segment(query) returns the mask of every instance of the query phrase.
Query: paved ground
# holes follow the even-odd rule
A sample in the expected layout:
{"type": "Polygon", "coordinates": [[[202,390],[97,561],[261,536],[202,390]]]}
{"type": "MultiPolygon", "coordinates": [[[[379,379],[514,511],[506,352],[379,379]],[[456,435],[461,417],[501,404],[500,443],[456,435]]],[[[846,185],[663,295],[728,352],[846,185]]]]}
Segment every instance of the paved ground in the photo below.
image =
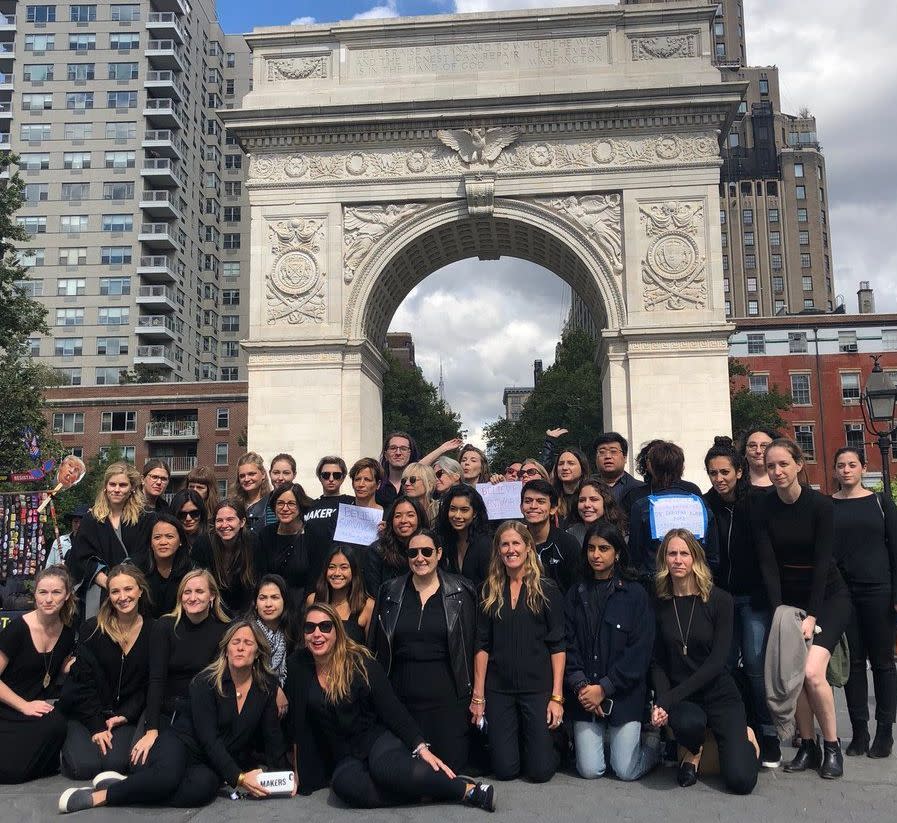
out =
{"type": "MultiPolygon", "coordinates": [[[[126,819],[138,821],[210,823],[245,821],[285,822],[300,819],[321,823],[443,823],[481,820],[491,823],[533,823],[547,821],[638,823],[645,821],[668,823],[706,823],[719,820],[729,823],[792,823],[797,820],[818,823],[875,823],[894,820],[897,801],[897,755],[890,759],[846,758],[846,777],[837,781],[824,781],[814,774],[789,775],[780,770],[763,770],[756,791],[749,797],[730,796],[716,780],[700,781],[694,788],[680,789],[675,783],[675,770],[661,767],[638,783],[624,784],[610,778],[589,782],[561,773],[548,784],[536,786],[520,782],[497,784],[498,812],[494,815],[455,806],[426,806],[361,812],[346,809],[326,791],[295,800],[231,801],[222,797],[208,808],[197,810],[143,809],[116,810],[104,809],[72,816],[72,820],[89,820],[104,823],[126,819]]],[[[21,787],[0,787],[0,821],[45,821],[55,817],[57,797],[70,782],[58,776],[21,787]]],[[[839,729],[850,729],[842,710],[839,714],[839,729]]],[[[843,709],[843,693],[838,692],[839,707],[843,709]]]]}

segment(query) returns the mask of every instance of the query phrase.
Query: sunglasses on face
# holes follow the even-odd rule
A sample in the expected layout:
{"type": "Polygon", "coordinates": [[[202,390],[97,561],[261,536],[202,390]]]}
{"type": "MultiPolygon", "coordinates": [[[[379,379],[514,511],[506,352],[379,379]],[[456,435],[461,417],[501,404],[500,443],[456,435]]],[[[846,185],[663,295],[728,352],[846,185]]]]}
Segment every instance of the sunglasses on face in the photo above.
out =
{"type": "Polygon", "coordinates": [[[437,479],[441,479],[445,474],[445,470],[440,469],[434,472],[435,476],[437,479]]]}
{"type": "Polygon", "coordinates": [[[340,471],[334,472],[321,472],[319,477],[324,480],[340,480],[344,477],[344,473],[340,471]]]}
{"type": "Polygon", "coordinates": [[[405,484],[413,485],[417,483],[420,478],[416,476],[408,476],[410,477],[403,478],[402,481],[405,484]]]}
{"type": "Polygon", "coordinates": [[[436,550],[434,547],[418,547],[414,548],[409,548],[405,550],[406,557],[410,560],[414,559],[420,554],[425,558],[429,559],[433,556],[436,550]]]}
{"type": "Polygon", "coordinates": [[[186,521],[188,519],[200,519],[200,514],[199,510],[181,510],[178,514],[178,519],[182,521],[186,521]]]}
{"type": "Polygon", "coordinates": [[[305,635],[310,635],[314,633],[316,629],[325,634],[330,634],[334,628],[334,623],[330,620],[323,620],[325,621],[315,622],[307,621],[304,623],[303,630],[305,635]]]}
{"type": "Polygon", "coordinates": [[[538,470],[531,468],[526,469],[522,469],[518,470],[517,474],[521,477],[538,476],[538,470]]]}

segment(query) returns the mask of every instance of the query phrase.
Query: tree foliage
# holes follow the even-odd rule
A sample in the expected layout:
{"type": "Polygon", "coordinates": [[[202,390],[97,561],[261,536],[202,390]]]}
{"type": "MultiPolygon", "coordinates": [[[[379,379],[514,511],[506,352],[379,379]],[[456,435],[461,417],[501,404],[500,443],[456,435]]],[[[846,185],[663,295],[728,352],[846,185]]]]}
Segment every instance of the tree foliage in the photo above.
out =
{"type": "Polygon", "coordinates": [[[402,365],[388,350],[383,352],[387,364],[387,370],[384,376],[383,395],[383,434],[396,430],[406,431],[413,435],[423,455],[446,441],[460,436],[461,421],[459,416],[453,412],[439,398],[437,388],[425,379],[420,368],[402,365]]]}
{"type": "Polygon", "coordinates": [[[781,392],[776,385],[769,386],[767,394],[752,393],[746,384],[750,376],[750,371],[747,366],[736,358],[729,358],[729,366],[732,430],[735,436],[742,434],[751,426],[757,426],[779,430],[785,429],[786,423],[780,412],[787,411],[792,407],[791,395],[781,392]]]}
{"type": "Polygon", "coordinates": [[[528,456],[538,457],[548,429],[560,427],[568,429],[568,434],[561,439],[560,445],[577,445],[589,452],[594,437],[603,430],[603,423],[600,378],[595,359],[596,342],[583,330],[569,330],[564,332],[556,351],[555,362],[545,371],[523,408],[519,421],[513,422],[501,418],[484,427],[490,461],[497,468],[528,456]]]}
{"type": "Polygon", "coordinates": [[[121,384],[151,384],[163,382],[167,371],[160,366],[141,363],[134,365],[133,369],[122,369],[119,373],[119,379],[121,384]]]}

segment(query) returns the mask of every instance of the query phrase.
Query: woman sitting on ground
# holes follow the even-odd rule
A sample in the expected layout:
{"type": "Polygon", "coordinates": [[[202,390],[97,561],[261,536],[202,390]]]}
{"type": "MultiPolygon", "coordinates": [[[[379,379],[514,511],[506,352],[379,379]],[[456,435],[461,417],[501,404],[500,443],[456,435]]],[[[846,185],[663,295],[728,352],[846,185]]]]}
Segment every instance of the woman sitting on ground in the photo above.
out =
{"type": "Polygon", "coordinates": [[[357,643],[364,644],[375,604],[375,600],[366,593],[357,553],[337,545],[325,561],[324,570],[313,593],[306,599],[306,606],[310,606],[314,603],[326,603],[331,605],[343,621],[343,626],[348,637],[357,643]]]}

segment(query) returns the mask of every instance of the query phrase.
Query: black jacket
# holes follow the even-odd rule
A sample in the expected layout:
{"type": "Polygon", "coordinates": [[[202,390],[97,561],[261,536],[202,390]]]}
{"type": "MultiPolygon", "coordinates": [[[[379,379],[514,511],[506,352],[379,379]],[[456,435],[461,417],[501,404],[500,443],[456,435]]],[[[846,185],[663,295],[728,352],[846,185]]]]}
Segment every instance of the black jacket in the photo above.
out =
{"type": "MultiPolygon", "coordinates": [[[[468,697],[472,694],[473,661],[476,633],[477,598],[473,586],[463,577],[438,570],[448,633],[450,663],[459,699],[468,697]]],[[[392,662],[392,643],[410,572],[385,583],[379,593],[371,623],[372,628],[369,644],[376,658],[389,675],[392,662]]]]}
{"type": "Polygon", "coordinates": [[[652,658],[655,635],[655,624],[649,599],[643,587],[637,583],[616,578],[610,585],[611,591],[602,612],[596,613],[590,591],[597,581],[582,581],[569,591],[566,600],[566,651],[565,682],[572,695],[568,702],[574,720],[587,720],[592,718],[581,706],[575,697],[583,685],[601,685],[607,697],[615,702],[608,721],[611,726],[620,726],[631,721],[640,720],[644,709],[648,674],[652,658]]]}
{"type": "Polygon", "coordinates": [[[99,572],[105,572],[128,559],[140,568],[144,566],[147,557],[151,532],[156,519],[154,514],[142,513],[135,525],[121,523],[121,541],[108,519],[100,522],[89,511],[72,541],[72,547],[66,557],[66,566],[75,581],[90,584],[99,572]]]}
{"type": "Polygon", "coordinates": [[[470,542],[464,557],[463,563],[459,566],[457,554],[457,541],[454,533],[450,536],[442,535],[443,541],[443,553],[441,567],[452,574],[460,575],[472,583],[477,592],[487,578],[492,551],[492,539],[490,534],[480,533],[470,542]]]}
{"type": "Polygon", "coordinates": [[[711,489],[702,496],[706,505],[713,513],[717,530],[719,554],[719,567],[714,576],[716,584],[734,596],[750,596],[752,605],[756,608],[768,608],[764,584],[753,544],[750,520],[750,507],[753,497],[748,495],[733,503],[725,502],[715,489],[711,489]]]}

